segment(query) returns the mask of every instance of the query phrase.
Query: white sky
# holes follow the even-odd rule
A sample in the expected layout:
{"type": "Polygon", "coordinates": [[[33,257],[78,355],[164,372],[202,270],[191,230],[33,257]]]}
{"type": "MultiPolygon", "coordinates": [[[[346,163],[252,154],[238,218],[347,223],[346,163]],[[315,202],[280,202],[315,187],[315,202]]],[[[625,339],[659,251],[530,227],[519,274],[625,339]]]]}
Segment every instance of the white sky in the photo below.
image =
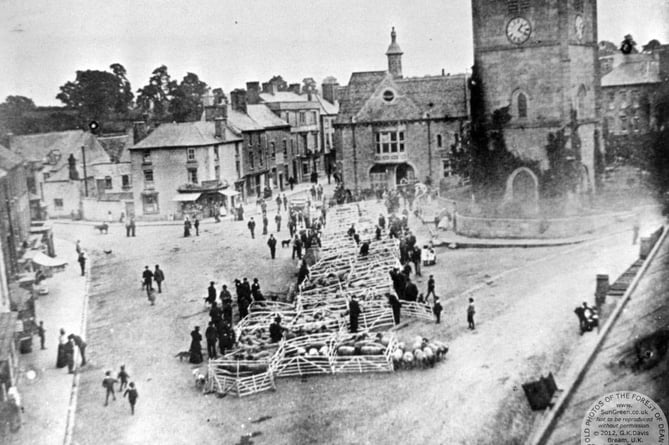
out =
{"type": "MultiPolygon", "coordinates": [[[[439,74],[442,68],[451,73],[467,71],[473,63],[470,0],[235,0],[144,0],[0,0],[0,102],[9,94],[31,97],[39,105],[61,105],[55,98],[60,85],[75,78],[75,70],[97,69],[107,70],[112,63],[121,63],[127,69],[134,93],[146,83],[153,69],[162,64],[166,64],[173,79],[180,80],[189,71],[197,74],[212,87],[222,87],[226,92],[245,85],[246,81],[266,81],[275,74],[281,74],[290,84],[312,76],[319,84],[327,75],[334,75],[341,84],[346,84],[352,71],[385,70],[390,27],[394,25],[398,33],[398,42],[403,50],[403,71],[406,76],[439,74]]],[[[669,44],[669,0],[599,0],[599,38],[619,43],[627,32],[641,45],[653,38],[669,44]]]]}

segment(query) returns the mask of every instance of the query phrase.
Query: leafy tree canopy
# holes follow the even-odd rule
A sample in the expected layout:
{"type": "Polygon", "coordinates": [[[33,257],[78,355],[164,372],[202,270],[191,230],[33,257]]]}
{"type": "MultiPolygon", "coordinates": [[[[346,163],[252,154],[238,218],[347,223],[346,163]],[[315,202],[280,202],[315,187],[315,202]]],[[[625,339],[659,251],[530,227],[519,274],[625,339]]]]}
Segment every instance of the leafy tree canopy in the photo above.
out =
{"type": "Polygon", "coordinates": [[[203,98],[209,91],[208,85],[203,81],[201,81],[197,75],[193,73],[188,73],[173,92],[170,103],[169,110],[175,121],[180,122],[195,121],[199,119],[202,109],[202,102],[203,98]]]}
{"type": "Polygon", "coordinates": [[[642,52],[647,53],[651,53],[661,47],[661,45],[660,41],[656,39],[651,39],[647,44],[642,46],[642,52]]]}
{"type": "Polygon", "coordinates": [[[89,120],[105,121],[114,113],[125,113],[131,108],[133,96],[129,82],[126,77],[126,70],[121,64],[114,64],[110,66],[112,72],[93,70],[77,71],[75,81],[69,81],[60,87],[60,92],[56,97],[67,106],[76,110],[82,120],[91,121],[89,120]]]}

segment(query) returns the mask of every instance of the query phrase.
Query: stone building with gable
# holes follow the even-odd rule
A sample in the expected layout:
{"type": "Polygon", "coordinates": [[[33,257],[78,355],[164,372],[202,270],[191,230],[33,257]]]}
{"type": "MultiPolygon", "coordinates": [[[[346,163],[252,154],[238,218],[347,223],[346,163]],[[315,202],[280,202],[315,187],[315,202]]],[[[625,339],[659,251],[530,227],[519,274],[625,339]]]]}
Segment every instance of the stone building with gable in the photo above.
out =
{"type": "Polygon", "coordinates": [[[653,137],[652,134],[657,125],[655,121],[655,108],[656,94],[662,83],[669,81],[669,45],[663,45],[651,51],[633,54],[624,54],[620,52],[600,56],[603,72],[602,81],[602,111],[604,118],[604,137],[606,141],[607,157],[610,162],[616,159],[631,162],[636,165],[643,165],[648,158],[648,151],[653,137]]]}
{"type": "Polygon", "coordinates": [[[388,67],[385,71],[356,72],[352,74],[348,84],[339,91],[339,113],[334,123],[337,169],[342,175],[347,187],[353,190],[392,189],[403,181],[426,181],[436,185],[444,175],[450,174],[451,150],[460,146],[465,126],[469,119],[467,78],[465,74],[416,77],[404,77],[402,70],[402,51],[397,41],[397,36],[394,27],[391,32],[391,43],[386,52],[388,67]]]}

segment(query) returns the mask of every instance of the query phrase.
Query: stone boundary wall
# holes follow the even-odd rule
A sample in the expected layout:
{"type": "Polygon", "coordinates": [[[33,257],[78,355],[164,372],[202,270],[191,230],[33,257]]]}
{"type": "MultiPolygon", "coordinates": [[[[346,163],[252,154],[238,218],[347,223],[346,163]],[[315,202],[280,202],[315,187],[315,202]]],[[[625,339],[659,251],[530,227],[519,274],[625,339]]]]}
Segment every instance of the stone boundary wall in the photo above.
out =
{"type": "Polygon", "coordinates": [[[518,219],[486,218],[467,216],[456,213],[456,234],[476,238],[539,239],[550,239],[567,238],[594,233],[605,227],[633,216],[633,212],[617,212],[612,213],[574,217],[550,219],[518,219]]]}

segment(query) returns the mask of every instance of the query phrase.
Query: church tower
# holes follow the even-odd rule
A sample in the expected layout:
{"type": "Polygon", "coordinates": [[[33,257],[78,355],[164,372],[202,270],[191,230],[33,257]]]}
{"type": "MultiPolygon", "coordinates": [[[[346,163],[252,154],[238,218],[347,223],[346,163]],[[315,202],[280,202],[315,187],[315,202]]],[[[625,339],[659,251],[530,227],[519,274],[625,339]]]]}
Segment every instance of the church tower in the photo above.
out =
{"type": "Polygon", "coordinates": [[[600,89],[597,38],[597,0],[472,0],[475,71],[480,85],[480,99],[484,120],[489,120],[496,110],[507,109],[510,119],[504,126],[504,141],[508,150],[521,160],[536,162],[542,172],[552,167],[546,150],[548,139],[563,131],[566,142],[565,157],[580,174],[579,190],[594,190],[595,150],[599,148],[600,130],[600,89]]]}
{"type": "Polygon", "coordinates": [[[391,34],[391,42],[386,53],[388,60],[388,71],[393,77],[398,78],[402,78],[402,68],[401,57],[403,53],[401,49],[396,41],[396,33],[394,27],[392,27],[391,34]]]}

